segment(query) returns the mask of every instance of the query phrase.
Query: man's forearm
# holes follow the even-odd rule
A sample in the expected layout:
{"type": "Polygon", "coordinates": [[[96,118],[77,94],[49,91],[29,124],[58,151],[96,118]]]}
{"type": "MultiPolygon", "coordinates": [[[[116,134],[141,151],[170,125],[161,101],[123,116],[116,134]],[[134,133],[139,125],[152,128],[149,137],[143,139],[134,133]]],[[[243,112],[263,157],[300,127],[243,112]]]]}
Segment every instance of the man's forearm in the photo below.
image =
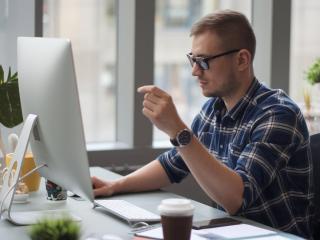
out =
{"type": "Polygon", "coordinates": [[[192,140],[187,146],[179,148],[178,149],[187,166],[196,180],[205,192],[215,201],[226,209],[230,214],[234,214],[241,206],[243,199],[243,192],[244,186],[241,177],[237,173],[230,169],[211,155],[199,141],[194,136],[192,140]]]}
{"type": "Polygon", "coordinates": [[[155,190],[169,185],[170,181],[168,177],[160,163],[156,159],[148,164],[132,173],[122,178],[115,183],[115,193],[128,192],[135,192],[155,190]]]}
{"type": "MultiPolygon", "coordinates": [[[[192,174],[205,192],[214,200],[224,207],[228,212],[232,214],[236,212],[242,204],[243,192],[244,186],[241,178],[237,173],[225,166],[209,153],[205,147],[193,136],[192,142],[185,146],[178,149],[182,157],[189,168],[192,174]]],[[[175,138],[178,132],[186,127],[177,112],[171,97],[169,94],[153,85],[139,87],[137,91],[144,94],[143,108],[142,110],[144,115],[149,118],[152,123],[158,128],[167,134],[171,139],[175,138]]]]}

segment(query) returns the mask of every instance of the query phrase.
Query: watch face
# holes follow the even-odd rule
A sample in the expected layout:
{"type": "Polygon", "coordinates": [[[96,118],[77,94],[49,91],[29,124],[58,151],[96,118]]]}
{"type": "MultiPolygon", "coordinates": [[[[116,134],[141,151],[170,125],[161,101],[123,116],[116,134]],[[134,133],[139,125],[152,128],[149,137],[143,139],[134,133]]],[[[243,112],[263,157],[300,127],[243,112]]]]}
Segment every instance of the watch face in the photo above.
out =
{"type": "Polygon", "coordinates": [[[186,130],[181,131],[178,137],[179,146],[180,145],[186,145],[190,143],[192,134],[191,133],[190,131],[185,129],[186,130]]]}

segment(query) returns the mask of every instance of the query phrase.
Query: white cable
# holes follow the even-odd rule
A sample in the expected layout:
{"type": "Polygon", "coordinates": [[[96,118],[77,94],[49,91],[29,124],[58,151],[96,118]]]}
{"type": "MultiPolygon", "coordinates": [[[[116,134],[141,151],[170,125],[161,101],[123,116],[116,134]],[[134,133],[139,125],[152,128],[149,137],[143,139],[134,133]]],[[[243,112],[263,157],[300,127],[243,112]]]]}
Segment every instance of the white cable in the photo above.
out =
{"type": "Polygon", "coordinates": [[[3,205],[10,192],[12,191],[17,184],[30,175],[39,169],[45,166],[47,166],[46,164],[42,164],[38,166],[31,170],[23,176],[19,178],[17,182],[11,186],[10,187],[8,191],[4,194],[4,198],[2,200],[0,210],[0,218],[3,212],[3,205]]]}

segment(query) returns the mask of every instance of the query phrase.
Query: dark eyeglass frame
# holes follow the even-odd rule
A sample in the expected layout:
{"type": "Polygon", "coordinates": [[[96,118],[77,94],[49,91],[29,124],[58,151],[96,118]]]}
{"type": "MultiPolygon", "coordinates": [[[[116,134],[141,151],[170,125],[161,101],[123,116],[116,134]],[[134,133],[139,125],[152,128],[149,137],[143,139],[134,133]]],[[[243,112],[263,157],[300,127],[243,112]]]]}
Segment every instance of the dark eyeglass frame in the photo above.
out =
{"type": "Polygon", "coordinates": [[[239,51],[242,49],[234,49],[216,55],[205,57],[194,57],[193,58],[192,53],[188,53],[187,56],[188,59],[192,67],[193,67],[194,63],[196,63],[200,68],[200,69],[204,70],[208,70],[209,68],[209,61],[220,57],[223,56],[228,55],[239,51]]]}

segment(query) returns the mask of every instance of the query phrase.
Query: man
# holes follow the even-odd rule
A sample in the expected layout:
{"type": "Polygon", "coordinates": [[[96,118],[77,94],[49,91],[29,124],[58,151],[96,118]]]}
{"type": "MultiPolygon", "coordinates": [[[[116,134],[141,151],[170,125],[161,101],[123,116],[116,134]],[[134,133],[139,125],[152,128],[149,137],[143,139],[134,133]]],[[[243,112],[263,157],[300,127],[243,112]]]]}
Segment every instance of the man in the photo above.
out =
{"type": "Polygon", "coordinates": [[[193,39],[191,52],[187,55],[192,67],[192,74],[196,76],[204,96],[209,98],[195,119],[190,130],[178,115],[174,104],[169,94],[154,86],[143,86],[137,90],[144,94],[143,113],[154,125],[167,134],[175,147],[140,169],[114,182],[108,182],[92,177],[95,196],[115,194],[121,192],[132,192],[152,190],[164,187],[173,182],[179,182],[190,172],[207,195],[231,215],[240,215],[273,227],[308,238],[311,236],[310,224],[311,216],[311,202],[313,197],[311,177],[312,171],[309,148],[309,135],[304,119],[298,107],[280,90],[272,90],[264,86],[254,77],[253,60],[255,52],[255,36],[249,22],[242,14],[232,11],[221,11],[204,17],[192,27],[191,32],[193,39]]]}

